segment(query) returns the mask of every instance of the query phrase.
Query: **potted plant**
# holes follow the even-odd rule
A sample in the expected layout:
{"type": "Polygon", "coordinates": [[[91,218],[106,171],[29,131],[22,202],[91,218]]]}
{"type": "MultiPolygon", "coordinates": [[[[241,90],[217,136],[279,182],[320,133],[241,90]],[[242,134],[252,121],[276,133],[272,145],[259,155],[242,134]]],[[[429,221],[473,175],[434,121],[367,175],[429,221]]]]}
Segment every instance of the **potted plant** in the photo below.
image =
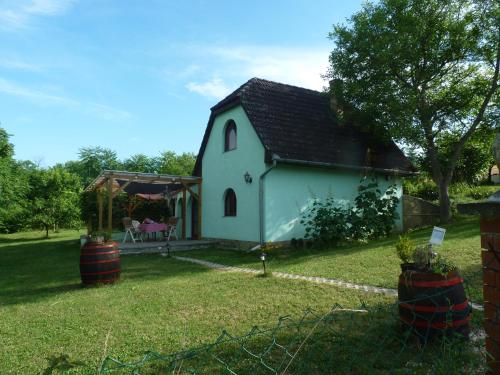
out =
{"type": "Polygon", "coordinates": [[[421,340],[426,341],[434,336],[444,334],[458,335],[467,338],[470,331],[469,321],[470,317],[470,308],[463,285],[463,280],[456,266],[445,258],[432,251],[431,245],[415,246],[407,236],[402,236],[396,245],[397,253],[402,262],[401,267],[402,271],[399,278],[398,291],[399,315],[403,325],[417,335],[421,340]]]}
{"type": "Polygon", "coordinates": [[[109,233],[105,231],[95,231],[90,235],[91,242],[98,243],[104,243],[108,241],[109,241],[110,237],[110,233],[109,233]]]}

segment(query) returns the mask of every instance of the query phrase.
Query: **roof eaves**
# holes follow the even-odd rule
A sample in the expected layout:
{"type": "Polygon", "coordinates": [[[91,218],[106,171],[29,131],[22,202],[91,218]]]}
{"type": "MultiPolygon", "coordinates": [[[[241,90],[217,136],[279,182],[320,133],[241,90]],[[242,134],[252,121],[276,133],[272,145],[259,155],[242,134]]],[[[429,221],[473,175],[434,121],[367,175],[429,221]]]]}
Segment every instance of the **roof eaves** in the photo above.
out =
{"type": "Polygon", "coordinates": [[[377,172],[390,175],[401,176],[412,176],[420,174],[416,171],[403,170],[397,169],[389,169],[373,167],[353,165],[338,163],[321,162],[302,160],[294,159],[282,158],[273,153],[272,160],[282,164],[287,164],[307,166],[311,166],[327,168],[336,168],[356,170],[370,171],[377,172]]]}

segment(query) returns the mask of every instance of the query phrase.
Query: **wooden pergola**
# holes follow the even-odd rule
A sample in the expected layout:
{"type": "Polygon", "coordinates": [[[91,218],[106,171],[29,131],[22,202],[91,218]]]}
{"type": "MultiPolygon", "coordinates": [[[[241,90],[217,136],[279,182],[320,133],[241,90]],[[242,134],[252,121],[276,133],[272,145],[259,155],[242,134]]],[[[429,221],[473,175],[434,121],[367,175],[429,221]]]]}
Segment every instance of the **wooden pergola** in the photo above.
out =
{"type": "Polygon", "coordinates": [[[161,185],[180,184],[182,187],[182,239],[186,239],[186,231],[187,191],[196,201],[198,206],[197,235],[199,240],[201,236],[201,218],[202,208],[201,204],[202,190],[202,178],[194,176],[182,176],[148,173],[143,173],[112,170],[105,170],[84,190],[88,192],[96,191],[98,203],[98,227],[101,232],[103,229],[104,191],[108,191],[108,213],[107,217],[108,221],[107,226],[108,231],[112,232],[112,209],[113,199],[128,186],[132,183],[147,184],[156,184],[161,185]],[[193,191],[193,186],[197,186],[197,192],[193,191]],[[120,180],[123,184],[118,184],[116,180],[120,180]]]}

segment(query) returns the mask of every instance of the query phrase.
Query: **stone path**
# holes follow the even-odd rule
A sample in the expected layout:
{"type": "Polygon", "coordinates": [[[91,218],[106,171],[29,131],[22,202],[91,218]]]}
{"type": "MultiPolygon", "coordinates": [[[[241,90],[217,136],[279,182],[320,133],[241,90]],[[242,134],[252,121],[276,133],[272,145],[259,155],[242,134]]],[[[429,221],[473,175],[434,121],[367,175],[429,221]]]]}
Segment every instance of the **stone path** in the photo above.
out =
{"type": "MultiPolygon", "coordinates": [[[[358,290],[370,293],[374,293],[383,294],[388,296],[397,297],[398,293],[396,289],[385,288],[368,285],[358,284],[347,282],[342,280],[320,277],[298,275],[280,272],[272,272],[272,276],[280,278],[287,279],[301,280],[321,284],[327,284],[350,289],[358,290]]],[[[241,267],[230,266],[203,260],[187,257],[177,256],[173,256],[174,259],[193,263],[214,269],[227,271],[248,273],[251,274],[261,274],[263,271],[254,269],[241,267]]],[[[472,308],[478,310],[483,311],[483,306],[475,303],[471,303],[472,308]]]]}

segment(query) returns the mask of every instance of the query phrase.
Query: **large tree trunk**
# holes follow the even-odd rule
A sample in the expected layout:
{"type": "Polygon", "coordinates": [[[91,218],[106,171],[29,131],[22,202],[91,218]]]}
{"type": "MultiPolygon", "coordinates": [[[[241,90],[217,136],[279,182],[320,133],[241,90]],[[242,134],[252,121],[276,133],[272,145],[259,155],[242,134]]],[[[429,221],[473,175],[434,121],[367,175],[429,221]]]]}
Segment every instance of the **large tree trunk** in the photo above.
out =
{"type": "Polygon", "coordinates": [[[45,238],[49,238],[49,225],[45,224],[44,226],[45,226],[46,235],[45,238]]]}
{"type": "Polygon", "coordinates": [[[452,217],[451,202],[449,197],[448,186],[449,188],[449,183],[446,179],[442,179],[438,184],[439,193],[440,213],[440,222],[444,224],[449,223],[452,217]]]}

